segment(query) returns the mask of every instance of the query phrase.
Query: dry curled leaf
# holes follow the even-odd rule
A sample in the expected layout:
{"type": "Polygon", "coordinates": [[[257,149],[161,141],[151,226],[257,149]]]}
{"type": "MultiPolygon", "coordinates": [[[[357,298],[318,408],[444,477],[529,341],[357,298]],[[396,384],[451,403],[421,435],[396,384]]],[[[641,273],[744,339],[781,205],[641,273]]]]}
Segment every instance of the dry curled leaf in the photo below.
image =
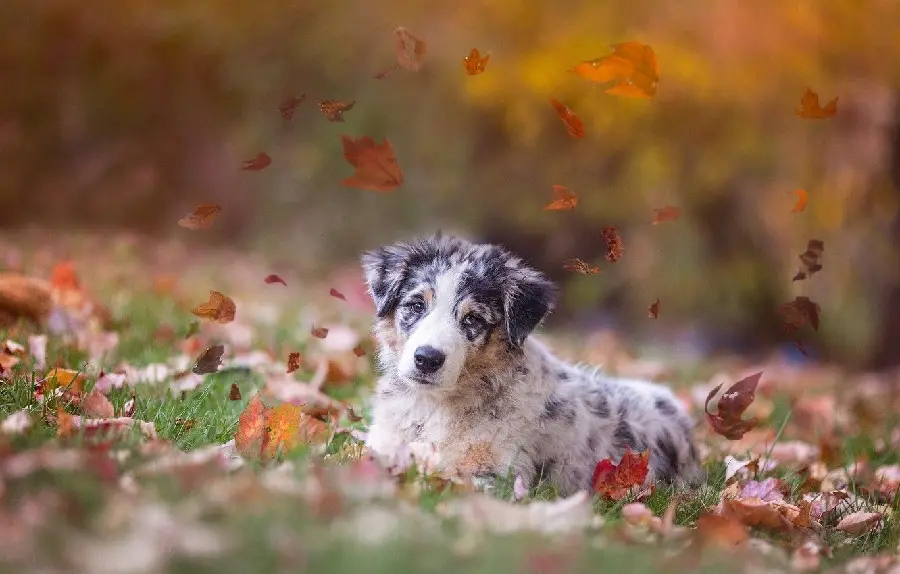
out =
{"type": "Polygon", "coordinates": [[[612,45],[614,53],[597,59],[582,62],[570,70],[586,80],[597,83],[615,82],[603,91],[608,94],[639,98],[651,97],[656,94],[660,71],[658,62],[652,47],[633,41],[612,45]]]}
{"type": "Polygon", "coordinates": [[[218,371],[222,363],[221,359],[225,349],[223,345],[213,345],[205,350],[197,359],[195,365],[192,369],[192,373],[199,375],[214,373],[218,371]]]}
{"type": "Polygon", "coordinates": [[[857,511],[843,517],[836,526],[837,529],[851,536],[859,536],[867,533],[873,530],[881,521],[883,517],[882,513],[861,511],[857,511]]]}
{"type": "Polygon", "coordinates": [[[824,119],[833,118],[837,112],[838,96],[830,101],[823,107],[820,106],[819,97],[817,93],[807,88],[801,99],[800,107],[796,109],[797,116],[807,119],[824,119]]]}
{"type": "Polygon", "coordinates": [[[200,204],[190,213],[177,221],[178,225],[192,230],[203,230],[210,229],[212,225],[222,209],[219,205],[213,204],[200,204]]]}
{"type": "Polygon", "coordinates": [[[329,295],[335,298],[340,299],[346,301],[346,297],[339,291],[333,288],[331,288],[329,292],[329,295]]]}
{"type": "Polygon", "coordinates": [[[463,60],[463,66],[468,75],[476,75],[484,72],[487,64],[490,58],[490,54],[487,54],[482,58],[477,48],[472,48],[471,52],[463,60]]]}
{"type": "Polygon", "coordinates": [[[404,183],[404,175],[397,161],[390,141],[386,139],[379,144],[367,136],[355,139],[347,136],[342,136],[343,153],[346,160],[356,168],[354,175],[343,179],[340,183],[345,186],[359,188],[373,191],[388,192],[398,188],[404,183]]]}
{"type": "Polygon", "coordinates": [[[650,451],[634,452],[627,447],[618,465],[614,464],[609,458],[599,461],[595,468],[592,480],[593,491],[617,501],[624,497],[632,487],[642,485],[647,478],[650,451]]]}
{"type": "Polygon", "coordinates": [[[343,113],[352,109],[355,105],[355,101],[325,100],[319,102],[319,108],[322,113],[330,122],[344,122],[343,113]]]}
{"type": "Polygon", "coordinates": [[[756,420],[745,420],[741,418],[744,412],[754,400],[756,388],[763,373],[760,371],[741,380],[730,386],[720,398],[717,405],[718,410],[715,415],[711,414],[708,409],[709,403],[722,386],[721,384],[717,386],[709,393],[704,404],[704,411],[708,420],[715,432],[731,440],[740,440],[744,434],[756,426],[756,420]]]}
{"type": "Polygon", "coordinates": [[[659,299],[656,299],[649,307],[648,312],[648,317],[654,319],[658,319],[659,313],[659,299]]]}
{"type": "Polygon", "coordinates": [[[242,170],[259,171],[269,166],[272,160],[266,153],[262,152],[252,159],[245,161],[242,170]]]}
{"type": "Polygon", "coordinates": [[[112,404],[106,396],[96,389],[94,389],[82,398],[81,405],[82,413],[85,417],[92,418],[110,418],[114,416],[114,408],[112,404]]]}
{"type": "Polygon", "coordinates": [[[623,254],[624,250],[622,239],[616,226],[603,227],[601,234],[606,246],[606,259],[611,262],[615,262],[619,260],[623,254]]]}
{"type": "Polygon", "coordinates": [[[804,296],[798,296],[792,301],[779,306],[776,311],[784,318],[783,330],[789,334],[798,331],[808,321],[815,331],[818,331],[820,313],[821,309],[819,305],[808,298],[804,296]]]}
{"type": "Polygon", "coordinates": [[[276,274],[269,274],[264,280],[265,283],[270,284],[277,283],[281,283],[282,285],[287,286],[285,280],[276,274]]]}
{"type": "Polygon", "coordinates": [[[571,137],[580,139],[586,137],[586,132],[583,123],[571,109],[555,99],[551,98],[550,101],[571,137]]]}
{"type": "Polygon", "coordinates": [[[279,105],[279,112],[286,121],[290,121],[293,117],[298,106],[306,99],[306,95],[302,93],[299,97],[291,96],[286,97],[279,105]]]}
{"type": "Polygon", "coordinates": [[[671,206],[667,206],[660,208],[654,208],[654,218],[651,224],[654,225],[667,221],[673,221],[679,218],[681,214],[681,210],[679,208],[671,206]]]}
{"type": "Polygon", "coordinates": [[[563,265],[563,269],[585,275],[600,273],[600,266],[590,264],[578,258],[573,258],[565,261],[563,265]]]}
{"type": "Polygon", "coordinates": [[[808,243],[806,251],[799,255],[801,262],[801,267],[797,274],[791,279],[794,281],[806,279],[822,269],[821,259],[824,249],[824,245],[823,241],[815,239],[810,239],[808,243]]]}
{"type": "Polygon", "coordinates": [[[764,528],[779,532],[789,532],[793,530],[793,524],[785,515],[780,512],[778,504],[756,498],[738,499],[726,497],[723,501],[723,512],[724,516],[733,518],[750,527],[764,528]]]}
{"type": "Polygon", "coordinates": [[[192,314],[200,318],[219,323],[228,323],[234,320],[236,309],[235,303],[227,296],[215,290],[209,290],[209,300],[191,310],[192,314]]]}
{"type": "Polygon", "coordinates": [[[299,369],[301,361],[301,357],[299,352],[292,352],[288,354],[287,365],[287,375],[299,369]]]}
{"type": "Polygon", "coordinates": [[[552,185],[553,199],[542,209],[545,211],[563,211],[574,210],[578,203],[578,196],[568,188],[560,185],[552,185]]]}
{"type": "Polygon", "coordinates": [[[427,47],[424,41],[417,38],[406,28],[402,26],[397,26],[392,33],[394,40],[394,44],[397,63],[400,67],[412,71],[418,71],[423,64],[427,51],[427,47]]]}
{"type": "Polygon", "coordinates": [[[808,193],[803,189],[798,189],[791,192],[797,195],[797,199],[795,204],[790,213],[799,213],[804,211],[808,201],[808,193]]]}
{"type": "Polygon", "coordinates": [[[242,396],[239,388],[236,383],[232,383],[230,388],[229,395],[229,400],[234,401],[241,400],[242,396]]]}
{"type": "Polygon", "coordinates": [[[316,338],[325,339],[329,332],[329,328],[319,327],[313,327],[311,330],[311,335],[316,338]]]}

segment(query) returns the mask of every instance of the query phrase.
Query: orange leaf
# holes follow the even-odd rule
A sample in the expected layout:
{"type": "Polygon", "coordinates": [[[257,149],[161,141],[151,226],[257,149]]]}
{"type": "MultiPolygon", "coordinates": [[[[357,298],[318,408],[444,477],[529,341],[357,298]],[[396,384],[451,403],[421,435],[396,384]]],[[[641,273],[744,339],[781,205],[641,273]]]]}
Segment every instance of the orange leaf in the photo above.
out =
{"type": "Polygon", "coordinates": [[[219,323],[228,323],[234,320],[236,309],[235,303],[230,298],[223,294],[214,290],[210,290],[209,295],[209,301],[198,306],[191,310],[192,314],[202,319],[205,319],[219,323]]]}
{"type": "Polygon", "coordinates": [[[293,118],[294,114],[300,103],[301,103],[306,99],[306,95],[302,93],[300,97],[288,96],[279,104],[279,111],[285,120],[289,121],[293,118]]]}
{"type": "Polygon", "coordinates": [[[70,261],[61,261],[54,266],[51,272],[50,283],[54,288],[62,290],[80,290],[80,282],[75,267],[74,262],[70,261]]]}
{"type": "Polygon", "coordinates": [[[618,500],[624,497],[632,487],[641,485],[645,482],[649,469],[649,450],[638,453],[632,451],[627,447],[619,465],[615,465],[609,458],[601,460],[596,465],[592,481],[594,491],[614,500],[618,500]]]}
{"type": "Polygon", "coordinates": [[[827,103],[824,108],[820,106],[818,94],[807,88],[801,99],[801,105],[796,111],[797,115],[806,119],[826,119],[834,117],[837,112],[837,103],[839,98],[837,97],[827,103]]]}
{"type": "Polygon", "coordinates": [[[482,58],[477,48],[473,48],[468,56],[465,57],[463,61],[463,65],[468,75],[476,75],[484,72],[486,64],[487,64],[490,58],[489,53],[482,58]]]}
{"type": "Polygon", "coordinates": [[[418,71],[422,65],[427,51],[425,42],[415,37],[409,30],[401,25],[393,30],[396,57],[398,65],[408,70],[414,71],[418,71]]]}
{"type": "Polygon", "coordinates": [[[273,458],[280,451],[284,453],[289,451],[304,443],[324,442],[327,432],[327,425],[323,422],[304,414],[301,407],[292,404],[286,403],[280,405],[269,412],[266,423],[267,439],[265,450],[265,455],[269,458],[273,458]]]}
{"type": "Polygon", "coordinates": [[[348,102],[337,100],[324,100],[319,103],[319,110],[332,122],[344,122],[343,113],[353,108],[355,101],[348,102]]]}
{"type": "Polygon", "coordinates": [[[659,311],[659,299],[657,298],[654,303],[649,306],[648,314],[649,318],[658,319],[659,311]]]}
{"type": "Polygon", "coordinates": [[[259,460],[262,456],[263,452],[266,447],[267,435],[266,429],[268,409],[256,394],[248,403],[239,417],[238,426],[234,436],[236,449],[242,457],[252,460],[259,460]]]}
{"type": "Polygon", "coordinates": [[[287,375],[299,369],[300,367],[301,357],[299,352],[292,352],[288,354],[287,367],[287,375]]]}
{"type": "Polygon", "coordinates": [[[679,218],[681,214],[681,210],[678,207],[666,206],[662,208],[654,208],[654,218],[651,225],[656,225],[663,222],[675,220],[679,218]]]}
{"type": "Polygon", "coordinates": [[[728,550],[733,549],[746,543],[749,539],[749,531],[744,524],[733,518],[711,513],[705,513],[698,518],[696,533],[698,542],[703,545],[713,545],[728,550]]]}
{"type": "Polygon", "coordinates": [[[566,187],[559,185],[552,185],[553,195],[553,200],[542,209],[546,211],[555,211],[574,210],[578,203],[578,196],[566,187]]]}
{"type": "Polygon", "coordinates": [[[324,339],[327,337],[329,330],[328,328],[320,327],[313,327],[311,330],[311,335],[317,338],[324,339]]]}
{"type": "Polygon", "coordinates": [[[54,368],[46,374],[44,382],[44,389],[45,393],[59,387],[65,388],[72,393],[83,393],[86,379],[83,373],[73,370],[58,368],[54,368]]]}
{"type": "Polygon", "coordinates": [[[269,274],[264,280],[266,284],[280,283],[285,286],[287,286],[285,280],[276,274],[269,274]]]}
{"type": "Polygon", "coordinates": [[[562,269],[586,275],[591,274],[596,274],[600,272],[600,267],[595,265],[590,264],[578,258],[574,258],[565,261],[562,269]]]}
{"type": "Polygon", "coordinates": [[[777,505],[758,498],[737,499],[733,498],[724,498],[723,503],[723,516],[733,518],[750,527],[764,528],[775,531],[789,532],[793,530],[793,523],[780,512],[777,505]]]}
{"type": "Polygon", "coordinates": [[[602,236],[607,248],[606,259],[612,262],[618,261],[621,257],[624,251],[623,243],[616,226],[609,226],[602,229],[602,236]]]}
{"type": "Polygon", "coordinates": [[[555,99],[551,98],[551,103],[565,126],[569,135],[575,138],[585,138],[586,132],[583,123],[574,113],[573,111],[566,106],[555,99]]]}
{"type": "Polygon", "coordinates": [[[114,407],[107,397],[95,389],[83,397],[81,404],[82,414],[87,417],[94,418],[110,418],[114,416],[114,407]]]}
{"type": "Polygon", "coordinates": [[[597,83],[616,82],[604,91],[609,94],[638,98],[650,97],[656,94],[660,71],[657,59],[652,48],[639,42],[628,42],[613,45],[614,53],[594,60],[585,61],[570,70],[586,80],[597,83]]]}
{"type": "Polygon", "coordinates": [[[259,171],[269,166],[272,160],[266,153],[260,152],[255,158],[244,162],[243,170],[259,171]]]}
{"type": "Polygon", "coordinates": [[[232,383],[230,389],[229,396],[229,400],[234,401],[241,400],[242,396],[239,388],[236,383],[232,383]]]}
{"type": "Polygon", "coordinates": [[[716,387],[709,393],[705,402],[704,409],[707,418],[715,432],[730,440],[740,440],[744,434],[756,426],[756,420],[745,420],[741,418],[744,412],[754,400],[756,388],[763,372],[762,371],[745,378],[731,386],[727,390],[718,401],[718,412],[714,415],[708,412],[709,403],[722,386],[721,384],[716,387]]]}
{"type": "Polygon", "coordinates": [[[807,204],[808,200],[808,193],[803,189],[798,189],[793,191],[797,196],[797,200],[794,206],[791,211],[791,213],[798,213],[803,212],[807,204]]]}
{"type": "Polygon", "coordinates": [[[377,144],[373,139],[367,136],[356,139],[346,136],[342,136],[343,151],[345,159],[357,169],[354,175],[340,181],[341,185],[375,191],[387,192],[395,190],[403,184],[404,176],[395,156],[391,143],[386,138],[381,144],[377,144]]]}
{"type": "Polygon", "coordinates": [[[205,230],[210,228],[222,209],[219,205],[213,204],[201,204],[194,208],[193,212],[186,215],[177,221],[178,225],[193,230],[205,230]]]}
{"type": "Polygon", "coordinates": [[[342,293],[337,290],[333,288],[331,288],[329,292],[329,295],[338,299],[340,299],[346,301],[346,298],[342,293]]]}

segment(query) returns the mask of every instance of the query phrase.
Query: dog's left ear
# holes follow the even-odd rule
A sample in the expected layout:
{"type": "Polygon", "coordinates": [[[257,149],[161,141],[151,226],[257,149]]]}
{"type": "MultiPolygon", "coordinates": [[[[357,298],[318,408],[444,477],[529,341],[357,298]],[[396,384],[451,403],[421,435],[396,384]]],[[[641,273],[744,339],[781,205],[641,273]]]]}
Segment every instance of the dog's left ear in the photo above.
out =
{"type": "Polygon", "coordinates": [[[383,318],[393,311],[399,302],[401,287],[406,278],[407,264],[407,256],[410,250],[408,245],[398,243],[365,253],[361,256],[361,261],[369,291],[376,305],[376,314],[379,318],[383,318]]]}
{"type": "Polygon", "coordinates": [[[541,273],[527,267],[511,269],[505,290],[504,299],[504,309],[508,338],[511,344],[517,347],[521,347],[527,337],[540,323],[553,308],[556,302],[557,287],[541,273]]]}

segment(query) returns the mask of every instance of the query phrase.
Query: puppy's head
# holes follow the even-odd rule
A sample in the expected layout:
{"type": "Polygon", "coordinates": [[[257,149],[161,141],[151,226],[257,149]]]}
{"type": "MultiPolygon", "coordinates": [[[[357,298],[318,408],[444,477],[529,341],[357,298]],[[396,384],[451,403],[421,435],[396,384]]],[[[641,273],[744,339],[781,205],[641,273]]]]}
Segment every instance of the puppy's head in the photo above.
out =
{"type": "Polygon", "coordinates": [[[370,292],[376,304],[375,330],[379,340],[381,366],[410,387],[432,391],[452,391],[464,374],[478,375],[491,367],[503,354],[520,350],[526,338],[553,308],[556,292],[555,286],[544,276],[501,247],[486,244],[476,245],[461,239],[438,234],[412,243],[396,243],[362,255],[362,262],[370,292]]]}

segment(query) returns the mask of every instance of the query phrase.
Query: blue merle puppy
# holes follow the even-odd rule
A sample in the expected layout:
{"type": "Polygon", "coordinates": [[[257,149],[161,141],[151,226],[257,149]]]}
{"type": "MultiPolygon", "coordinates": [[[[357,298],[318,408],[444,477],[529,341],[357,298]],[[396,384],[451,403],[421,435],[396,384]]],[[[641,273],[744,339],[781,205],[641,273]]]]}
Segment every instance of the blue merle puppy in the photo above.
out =
{"type": "Polygon", "coordinates": [[[557,289],[546,277],[503,248],[439,234],[410,243],[396,243],[362,255],[362,262],[370,292],[376,304],[375,330],[383,376],[377,384],[367,445],[375,455],[391,456],[405,443],[431,443],[436,447],[440,471],[473,475],[478,485],[489,489],[497,476],[521,476],[526,485],[548,479],[564,496],[590,487],[595,463],[607,457],[617,463],[627,448],[636,451],[651,450],[648,479],[695,485],[702,475],[692,435],[693,422],[668,388],[646,382],[613,378],[563,362],[530,334],[553,308],[557,289]]]}

